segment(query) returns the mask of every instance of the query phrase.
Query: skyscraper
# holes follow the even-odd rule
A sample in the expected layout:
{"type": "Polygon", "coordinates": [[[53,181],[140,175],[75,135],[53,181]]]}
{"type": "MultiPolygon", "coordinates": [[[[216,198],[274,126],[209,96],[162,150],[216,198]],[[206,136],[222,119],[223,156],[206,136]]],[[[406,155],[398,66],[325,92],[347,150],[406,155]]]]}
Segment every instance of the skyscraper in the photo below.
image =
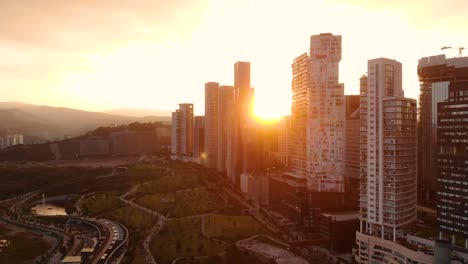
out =
{"type": "Polygon", "coordinates": [[[437,183],[437,155],[439,151],[439,147],[437,143],[438,112],[437,103],[443,102],[449,98],[449,86],[457,82],[467,74],[462,73],[468,66],[462,64],[464,58],[458,58],[446,59],[445,55],[434,56],[421,58],[418,63],[418,74],[420,82],[419,111],[419,152],[418,189],[421,190],[421,200],[425,203],[433,203],[436,201],[437,183]]]}
{"type": "Polygon", "coordinates": [[[172,126],[171,149],[171,153],[175,155],[183,155],[192,156],[193,152],[193,104],[189,104],[179,104],[179,109],[172,113],[172,126]]]}
{"type": "MultiPolygon", "coordinates": [[[[426,81],[434,80],[430,86],[435,87],[449,87],[445,94],[449,96],[443,101],[437,103],[433,112],[437,113],[436,157],[437,195],[437,217],[441,237],[451,237],[452,243],[464,247],[464,253],[468,256],[468,130],[468,57],[461,57],[445,60],[445,55],[425,58],[420,60],[421,67],[419,73],[426,81]],[[437,76],[438,85],[434,79],[437,76]]],[[[426,131],[422,132],[434,133],[435,131],[426,131]]],[[[423,167],[428,165],[422,163],[423,167]]]]}
{"type": "Polygon", "coordinates": [[[384,58],[368,60],[368,77],[365,81],[368,85],[361,92],[361,121],[361,130],[365,134],[363,144],[361,148],[362,159],[361,168],[362,173],[360,207],[360,230],[357,234],[356,239],[358,246],[357,259],[358,263],[386,263],[390,259],[400,263],[432,263],[434,257],[404,246],[405,236],[404,227],[416,220],[417,199],[416,194],[416,137],[417,113],[416,100],[405,98],[402,88],[402,64],[396,61],[384,58]]]}
{"type": "Polygon", "coordinates": [[[205,143],[204,126],[204,116],[195,116],[194,121],[194,145],[193,156],[196,157],[201,157],[204,152],[204,146],[205,148],[204,141],[205,143]]]}
{"type": "Polygon", "coordinates": [[[218,152],[217,149],[218,145],[217,141],[218,119],[218,105],[219,83],[213,82],[209,82],[205,84],[205,148],[206,158],[204,162],[205,166],[212,168],[217,168],[217,156],[218,152]]]}
{"type": "Polygon", "coordinates": [[[249,172],[255,164],[255,160],[250,159],[251,150],[248,147],[251,140],[252,122],[253,90],[250,86],[250,62],[237,62],[234,66],[234,114],[233,119],[234,125],[233,132],[230,138],[233,152],[231,171],[228,172],[228,175],[236,186],[240,188],[240,174],[249,172]]]}
{"type": "Polygon", "coordinates": [[[307,53],[305,53],[294,59],[292,66],[292,71],[293,77],[291,86],[292,88],[291,124],[291,138],[292,152],[290,160],[290,168],[295,175],[302,177],[306,177],[306,165],[307,155],[306,151],[307,137],[307,113],[309,105],[310,87],[310,59],[307,53]]]}
{"type": "Polygon", "coordinates": [[[344,102],[344,85],[339,83],[339,63],[341,59],[341,36],[335,36],[329,33],[311,36],[310,49],[310,87],[309,102],[307,120],[307,159],[306,166],[308,189],[313,192],[344,192],[344,140],[345,136],[344,125],[345,121],[344,102]]]}
{"type": "Polygon", "coordinates": [[[233,126],[232,122],[234,102],[234,86],[220,86],[218,96],[218,106],[217,113],[218,111],[217,134],[217,167],[218,171],[222,172],[226,172],[227,166],[231,167],[230,163],[232,148],[228,143],[228,139],[231,134],[232,126],[233,126]]]}

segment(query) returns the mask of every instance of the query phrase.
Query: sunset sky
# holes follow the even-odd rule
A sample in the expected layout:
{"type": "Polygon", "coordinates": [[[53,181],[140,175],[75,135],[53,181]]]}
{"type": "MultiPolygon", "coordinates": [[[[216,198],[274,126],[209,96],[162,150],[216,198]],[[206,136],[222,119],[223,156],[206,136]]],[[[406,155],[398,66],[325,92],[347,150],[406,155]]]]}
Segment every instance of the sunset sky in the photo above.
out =
{"type": "Polygon", "coordinates": [[[237,61],[250,61],[252,65],[252,84],[256,90],[256,111],[260,116],[273,117],[289,114],[291,101],[291,64],[294,58],[308,50],[310,35],[328,32],[342,36],[343,58],[340,65],[340,81],[344,83],[346,94],[358,93],[360,76],[366,72],[368,59],[385,56],[403,62],[403,87],[407,97],[417,98],[419,91],[416,69],[418,58],[446,53],[449,57],[458,56],[458,50],[440,50],[441,46],[466,46],[465,56],[468,56],[468,0],[288,0],[158,0],[150,1],[136,0],[120,1],[0,0],[0,101],[16,101],[97,111],[123,107],[150,108],[174,110],[178,103],[194,102],[196,114],[204,114],[204,82],[215,81],[228,85],[233,85],[233,64],[237,61]]]}

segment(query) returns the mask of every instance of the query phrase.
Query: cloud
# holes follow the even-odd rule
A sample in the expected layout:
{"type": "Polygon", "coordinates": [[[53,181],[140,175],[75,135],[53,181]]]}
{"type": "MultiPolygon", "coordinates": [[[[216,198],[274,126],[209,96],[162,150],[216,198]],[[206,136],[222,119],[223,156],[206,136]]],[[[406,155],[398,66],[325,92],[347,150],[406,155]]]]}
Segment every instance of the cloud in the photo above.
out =
{"type": "Polygon", "coordinates": [[[105,48],[116,43],[145,39],[158,39],[177,30],[187,32],[201,21],[205,0],[200,1],[190,0],[140,0],[136,1],[126,0],[103,1],[85,0],[62,1],[50,0],[17,0],[13,1],[0,1],[0,40],[11,42],[15,42],[47,49],[58,49],[75,50],[105,48]]]}

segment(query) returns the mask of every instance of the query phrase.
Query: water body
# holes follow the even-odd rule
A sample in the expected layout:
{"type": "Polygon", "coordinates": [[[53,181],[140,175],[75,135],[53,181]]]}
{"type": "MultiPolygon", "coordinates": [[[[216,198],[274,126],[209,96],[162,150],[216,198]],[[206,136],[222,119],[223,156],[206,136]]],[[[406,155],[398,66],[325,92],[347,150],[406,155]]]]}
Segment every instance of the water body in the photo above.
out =
{"type": "Polygon", "coordinates": [[[61,215],[67,215],[67,214],[64,207],[46,203],[44,204],[38,204],[32,207],[31,209],[35,214],[40,215],[46,216],[61,215]]]}

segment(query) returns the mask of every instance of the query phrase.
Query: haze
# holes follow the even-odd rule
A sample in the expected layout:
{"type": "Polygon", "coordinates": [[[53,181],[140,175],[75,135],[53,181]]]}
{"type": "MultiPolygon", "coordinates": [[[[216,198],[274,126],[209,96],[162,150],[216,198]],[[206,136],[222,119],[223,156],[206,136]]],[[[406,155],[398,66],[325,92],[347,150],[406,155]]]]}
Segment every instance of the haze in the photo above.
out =
{"type": "Polygon", "coordinates": [[[233,64],[237,61],[250,61],[252,65],[252,83],[256,90],[256,113],[263,117],[276,117],[289,113],[291,102],[291,63],[294,58],[308,50],[309,35],[327,32],[343,36],[343,57],[340,68],[340,81],[344,83],[346,94],[359,93],[359,76],[365,73],[368,59],[379,57],[393,58],[403,63],[403,79],[406,96],[416,98],[420,90],[415,67],[420,57],[446,53],[449,57],[459,55],[457,50],[440,50],[441,46],[468,46],[466,27],[468,20],[468,2],[463,0],[398,0],[394,1],[360,0],[304,0],[279,1],[263,0],[251,1],[243,0],[111,1],[53,1],[49,0],[27,1],[0,1],[0,84],[1,100],[69,107],[95,111],[126,107],[172,110],[181,102],[194,103],[196,115],[204,113],[204,83],[211,80],[232,86],[233,64]]]}

